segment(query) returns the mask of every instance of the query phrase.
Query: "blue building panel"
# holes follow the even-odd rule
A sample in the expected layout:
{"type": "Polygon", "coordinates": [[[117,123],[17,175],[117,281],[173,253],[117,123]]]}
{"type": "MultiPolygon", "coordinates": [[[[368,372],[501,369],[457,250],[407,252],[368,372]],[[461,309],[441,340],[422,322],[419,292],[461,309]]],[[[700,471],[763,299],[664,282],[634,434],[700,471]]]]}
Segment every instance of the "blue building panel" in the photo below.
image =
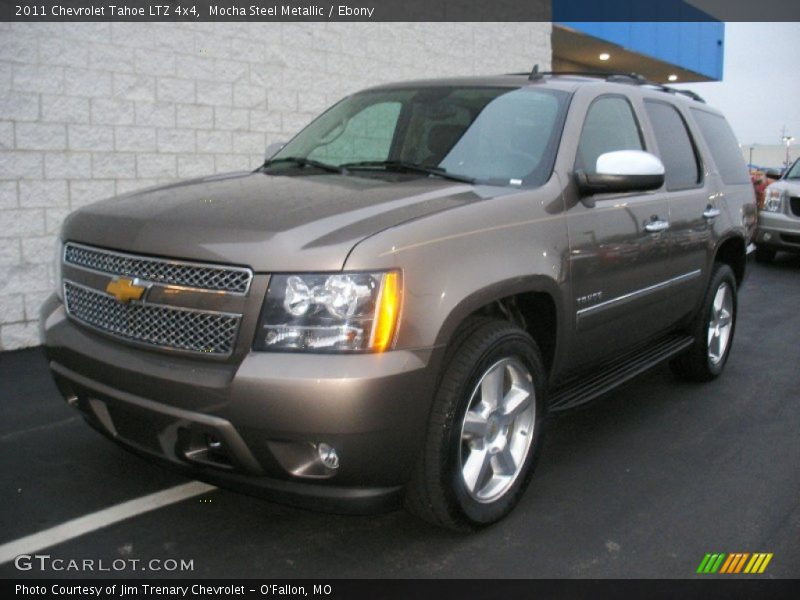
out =
{"type": "Polygon", "coordinates": [[[552,18],[554,22],[569,22],[573,21],[606,22],[630,21],[651,22],[655,21],[666,22],[689,22],[718,21],[713,16],[683,0],[659,0],[655,2],[644,2],[640,0],[604,0],[600,3],[596,0],[552,0],[552,18]]]}
{"type": "Polygon", "coordinates": [[[692,22],[572,22],[556,23],[582,33],[620,46],[628,50],[672,64],[695,72],[715,80],[721,80],[723,75],[724,23],[714,21],[692,22]]]}

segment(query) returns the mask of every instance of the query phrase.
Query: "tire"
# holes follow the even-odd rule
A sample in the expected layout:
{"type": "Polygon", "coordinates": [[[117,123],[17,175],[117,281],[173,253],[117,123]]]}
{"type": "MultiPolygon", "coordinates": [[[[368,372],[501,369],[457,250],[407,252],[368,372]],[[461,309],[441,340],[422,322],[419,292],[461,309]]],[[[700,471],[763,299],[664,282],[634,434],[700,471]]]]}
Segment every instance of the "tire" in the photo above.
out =
{"type": "Polygon", "coordinates": [[[732,270],[727,264],[716,263],[702,305],[690,328],[695,341],[689,349],[670,363],[673,373],[680,378],[695,381],[709,381],[717,377],[723,370],[731,349],[735,332],[737,304],[737,284],[732,270]]]}
{"type": "Polygon", "coordinates": [[[755,253],[755,260],[760,263],[769,263],[773,261],[775,257],[777,252],[773,249],[768,247],[762,246],[757,246],[755,253]]]}
{"type": "Polygon", "coordinates": [[[406,507],[412,513],[433,524],[460,531],[474,530],[494,523],[506,516],[518,502],[531,478],[542,439],[545,410],[546,375],[539,349],[529,334],[507,321],[487,318],[471,318],[462,327],[448,350],[442,374],[432,406],[424,448],[406,492],[406,507]]]}

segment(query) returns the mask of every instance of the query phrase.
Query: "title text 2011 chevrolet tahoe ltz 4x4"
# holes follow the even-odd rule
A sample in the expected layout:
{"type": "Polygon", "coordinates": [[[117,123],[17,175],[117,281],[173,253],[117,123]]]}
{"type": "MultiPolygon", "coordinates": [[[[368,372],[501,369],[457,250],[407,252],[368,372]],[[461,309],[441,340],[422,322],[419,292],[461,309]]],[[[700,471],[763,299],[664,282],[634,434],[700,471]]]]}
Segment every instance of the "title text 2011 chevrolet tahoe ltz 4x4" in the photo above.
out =
{"type": "Polygon", "coordinates": [[[132,450],[173,463],[193,477],[304,506],[346,511],[370,511],[403,501],[416,515],[451,528],[470,529],[498,521],[516,504],[532,476],[546,412],[582,404],[667,358],[678,375],[704,381],[720,375],[731,349],[736,320],[737,290],[743,281],[755,219],[754,193],[733,135],[723,116],[697,99],[632,77],[598,78],[534,73],[530,75],[424,81],[379,86],[347,97],[316,119],[254,172],[215,176],[134,193],[93,204],[70,214],[62,229],[58,253],[59,289],[43,308],[42,323],[50,367],[62,394],[101,432],[132,450]]]}

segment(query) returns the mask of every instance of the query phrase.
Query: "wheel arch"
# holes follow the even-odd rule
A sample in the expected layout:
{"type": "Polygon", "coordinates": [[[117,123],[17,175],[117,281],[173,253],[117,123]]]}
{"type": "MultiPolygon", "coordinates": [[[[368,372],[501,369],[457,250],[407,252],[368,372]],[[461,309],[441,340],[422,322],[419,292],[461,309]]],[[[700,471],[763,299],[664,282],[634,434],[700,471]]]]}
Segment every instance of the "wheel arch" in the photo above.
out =
{"type": "Polygon", "coordinates": [[[729,265],[733,271],[736,278],[737,286],[740,286],[744,280],[747,260],[746,247],[744,238],[736,234],[732,234],[721,240],[715,251],[714,258],[714,263],[723,263],[729,265]]]}
{"type": "Polygon", "coordinates": [[[533,337],[540,349],[548,374],[553,373],[553,368],[557,363],[565,331],[564,315],[561,290],[555,281],[545,276],[530,276],[510,279],[494,283],[472,293],[455,306],[444,321],[437,337],[436,345],[445,346],[449,345],[460,326],[469,318],[478,315],[488,315],[497,316],[519,324],[533,337]]]}

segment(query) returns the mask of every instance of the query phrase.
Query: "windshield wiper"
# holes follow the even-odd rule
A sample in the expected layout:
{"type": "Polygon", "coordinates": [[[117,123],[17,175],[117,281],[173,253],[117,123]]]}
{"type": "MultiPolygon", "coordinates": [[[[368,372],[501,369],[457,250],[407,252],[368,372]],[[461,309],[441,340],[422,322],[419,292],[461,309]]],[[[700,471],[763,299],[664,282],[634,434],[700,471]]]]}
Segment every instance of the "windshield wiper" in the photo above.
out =
{"type": "Polygon", "coordinates": [[[262,166],[261,169],[277,164],[286,163],[290,163],[305,167],[314,167],[325,171],[334,173],[345,174],[346,172],[343,168],[315,160],[302,157],[282,157],[280,158],[267,160],[262,166]]]}
{"type": "Polygon", "coordinates": [[[392,160],[386,160],[384,161],[364,161],[341,164],[340,168],[348,170],[367,169],[383,169],[389,171],[403,171],[420,173],[439,177],[451,180],[468,183],[475,183],[476,179],[466,176],[447,172],[445,168],[425,165],[411,162],[392,160]]]}

